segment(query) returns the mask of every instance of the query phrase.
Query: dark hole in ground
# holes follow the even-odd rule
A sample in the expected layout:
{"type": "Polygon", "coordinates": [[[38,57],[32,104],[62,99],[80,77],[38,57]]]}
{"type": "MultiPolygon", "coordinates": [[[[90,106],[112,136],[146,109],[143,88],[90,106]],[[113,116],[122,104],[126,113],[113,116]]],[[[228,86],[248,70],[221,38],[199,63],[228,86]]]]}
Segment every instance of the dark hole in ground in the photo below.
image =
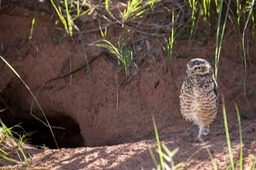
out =
{"type": "MultiPolygon", "coordinates": [[[[37,120],[31,117],[24,118],[20,118],[13,116],[9,116],[13,114],[6,111],[2,112],[0,117],[7,127],[12,127],[16,125],[20,125],[20,127],[13,128],[13,131],[18,134],[16,135],[15,136],[27,134],[27,143],[34,145],[38,147],[44,147],[44,146],[52,149],[56,149],[57,147],[54,141],[54,139],[51,133],[50,129],[37,120]],[[9,114],[8,116],[2,116],[2,115],[6,115],[9,114]]],[[[80,129],[78,124],[71,118],[67,116],[58,116],[56,117],[48,117],[48,121],[50,122],[51,126],[63,127],[66,130],[60,129],[52,128],[53,131],[59,148],[73,148],[80,147],[84,146],[84,142],[82,137],[80,133],[80,129]]],[[[21,114],[23,113],[18,113],[21,114]]]]}

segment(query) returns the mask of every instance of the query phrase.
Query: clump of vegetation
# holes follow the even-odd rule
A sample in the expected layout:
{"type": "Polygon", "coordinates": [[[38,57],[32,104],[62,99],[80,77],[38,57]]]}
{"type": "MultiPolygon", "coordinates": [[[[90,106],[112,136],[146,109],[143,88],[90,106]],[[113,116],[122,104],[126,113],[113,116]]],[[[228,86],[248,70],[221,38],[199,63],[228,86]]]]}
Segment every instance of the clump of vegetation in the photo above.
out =
{"type": "Polygon", "coordinates": [[[121,68],[126,74],[127,76],[129,73],[129,69],[131,65],[133,56],[133,53],[131,49],[125,43],[119,44],[118,43],[118,47],[114,46],[111,42],[105,39],[102,40],[102,41],[96,44],[96,46],[104,48],[110,52],[110,53],[115,55],[116,56],[118,60],[118,64],[119,64],[121,68]]]}
{"type": "Polygon", "coordinates": [[[1,124],[0,133],[0,157],[7,162],[13,163],[16,164],[29,165],[30,163],[27,155],[24,150],[24,144],[26,141],[26,135],[20,135],[14,132],[13,129],[13,128],[17,128],[22,129],[21,127],[17,125],[13,127],[9,128],[0,120],[0,126],[1,124]],[[14,135],[15,133],[15,137],[14,135]]]}
{"type": "Polygon", "coordinates": [[[83,9],[83,6],[87,4],[86,0],[80,1],[68,1],[70,0],[57,1],[51,0],[51,3],[56,12],[68,35],[72,37],[73,35],[73,31],[74,27],[78,32],[78,28],[75,24],[74,21],[81,16],[82,16],[89,13],[93,8],[94,7],[89,8],[86,10],[83,9]]]}
{"type": "Polygon", "coordinates": [[[175,37],[175,30],[174,26],[175,18],[174,10],[172,7],[172,22],[171,31],[169,37],[170,38],[165,38],[164,36],[165,41],[165,45],[164,49],[167,53],[167,56],[168,58],[170,62],[173,56],[173,52],[175,37]]]}
{"type": "MultiPolygon", "coordinates": [[[[235,159],[232,150],[232,146],[229,132],[227,115],[224,97],[222,95],[222,103],[223,123],[224,127],[226,136],[226,139],[229,156],[230,162],[231,163],[227,165],[225,169],[230,169],[234,170],[239,168],[240,170],[245,169],[251,170],[256,168],[256,154],[254,161],[245,165],[244,166],[244,162],[248,159],[244,156],[243,151],[243,146],[244,148],[243,139],[241,121],[241,114],[236,103],[234,106],[236,111],[239,128],[239,137],[240,141],[239,146],[239,155],[238,160],[235,159]]],[[[152,150],[150,149],[151,158],[152,157],[157,170],[174,169],[186,168],[187,165],[194,155],[195,156],[201,149],[196,152],[189,158],[186,161],[177,163],[177,164],[174,163],[173,158],[178,152],[178,148],[177,148],[172,151],[169,150],[166,145],[162,144],[159,138],[159,136],[154,118],[153,119],[153,123],[157,146],[157,150],[159,157],[159,163],[157,162],[152,150]]],[[[211,152],[207,145],[204,148],[207,152],[212,161],[212,169],[217,170],[217,165],[211,152]]]]}
{"type": "Polygon", "coordinates": [[[50,128],[49,129],[52,135],[57,148],[58,148],[58,144],[57,142],[51,126],[43,110],[36,97],[37,97],[38,94],[34,95],[34,94],[26,83],[18,73],[10,64],[9,62],[0,55],[0,58],[9,69],[13,72],[26,88],[32,97],[33,99],[31,106],[30,115],[36,119],[37,120],[41,122],[46,126],[50,128]],[[42,114],[45,119],[46,122],[44,122],[44,121],[40,119],[32,113],[32,109],[34,102],[36,103],[40,110],[42,114]]]}
{"type": "Polygon", "coordinates": [[[156,159],[152,150],[150,149],[149,151],[152,158],[156,167],[152,169],[160,170],[169,169],[170,169],[174,170],[182,168],[184,168],[186,164],[184,162],[176,163],[175,163],[173,159],[176,154],[177,153],[179,149],[177,148],[172,151],[169,150],[166,145],[161,143],[158,132],[156,124],[154,119],[153,117],[153,122],[155,135],[156,139],[157,146],[157,150],[159,157],[160,163],[157,163],[156,159]]]}
{"type": "MultiPolygon", "coordinates": [[[[244,64],[245,73],[243,83],[245,88],[245,81],[247,65],[246,42],[246,33],[255,39],[256,35],[256,11],[255,0],[249,1],[244,1],[238,0],[234,1],[230,0],[225,1],[223,0],[218,1],[208,0],[167,1],[153,0],[129,0],[126,2],[117,2],[114,4],[108,0],[98,4],[94,4],[90,1],[82,0],[83,1],[73,0],[50,0],[51,4],[59,18],[59,22],[63,25],[66,34],[70,37],[74,36],[74,32],[81,32],[80,28],[74,22],[80,17],[86,15],[100,21],[98,24],[104,28],[115,27],[120,28],[132,34],[139,34],[141,37],[133,42],[118,42],[117,45],[107,39],[106,33],[95,45],[105,49],[116,56],[119,65],[124,72],[128,75],[132,62],[136,55],[130,44],[136,45],[135,41],[138,42],[150,38],[160,39],[160,42],[165,41],[164,49],[170,62],[174,53],[174,41],[180,39],[184,39],[184,35],[189,40],[195,39],[201,22],[206,23],[208,31],[214,30],[216,37],[215,62],[215,76],[218,77],[219,64],[221,59],[221,47],[226,34],[226,27],[229,22],[233,27],[238,36],[238,42],[241,50],[241,54],[244,64]],[[217,23],[211,24],[213,17],[217,20],[217,23]]],[[[7,128],[1,120],[0,122],[2,128],[0,132],[0,156],[5,160],[16,163],[29,164],[28,159],[22,148],[22,144],[24,140],[24,136],[20,136],[19,139],[15,139],[11,128],[7,128]],[[9,157],[14,153],[21,159],[17,160],[9,157]],[[10,147],[17,148],[12,152],[4,149],[10,147]]],[[[223,102],[222,109],[228,149],[230,157],[230,168],[235,169],[237,164],[242,169],[244,160],[242,135],[240,118],[247,118],[249,113],[240,109],[235,105],[239,127],[240,139],[240,155],[238,161],[234,160],[230,139],[224,97],[223,102]]],[[[182,162],[177,164],[174,163],[173,158],[178,151],[178,149],[171,151],[162,143],[161,145],[156,126],[154,121],[154,127],[158,149],[160,164],[158,165],[152,151],[151,154],[156,165],[156,169],[176,169],[184,167],[186,163],[182,162]]],[[[46,123],[50,130],[57,145],[52,129],[35,96],[26,84],[4,58],[0,56],[2,61],[16,74],[29,91],[45,117],[46,123]]],[[[35,21],[33,17],[29,39],[33,38],[33,33],[35,21]]],[[[249,168],[254,170],[256,166],[256,158],[255,161],[249,168]]],[[[216,165],[213,161],[213,169],[216,169],[216,165]]],[[[208,148],[208,155],[213,159],[208,148]]],[[[102,33],[101,28],[95,30],[102,33]]],[[[122,37],[123,40],[128,37],[122,37]]]]}
{"type": "MultiPolygon", "coordinates": [[[[163,36],[163,39],[159,41],[165,42],[164,43],[163,47],[170,62],[172,60],[174,40],[184,39],[184,35],[188,35],[186,38],[192,40],[196,37],[198,29],[201,23],[204,23],[208,26],[199,30],[206,29],[205,32],[207,32],[215,30],[216,39],[215,62],[215,75],[217,78],[221,53],[221,49],[227,23],[231,23],[238,34],[238,41],[240,45],[241,53],[244,59],[245,70],[247,66],[246,58],[245,41],[244,42],[245,33],[251,34],[252,36],[256,35],[255,6],[255,1],[248,1],[242,2],[241,0],[231,1],[232,0],[224,1],[202,0],[172,1],[146,0],[129,0],[126,2],[114,2],[107,0],[101,3],[93,4],[93,1],[70,1],[66,0],[58,1],[51,0],[51,3],[55,10],[68,35],[73,36],[75,31],[80,31],[80,30],[74,21],[80,17],[86,15],[95,19],[99,20],[103,28],[114,27],[118,27],[122,28],[131,34],[136,33],[146,37],[154,37],[158,39],[163,36]],[[217,17],[217,23],[212,23],[212,19],[216,20],[217,17]]],[[[109,39],[103,39],[104,44],[108,41],[108,45],[113,44],[109,39]]],[[[116,44],[129,44],[128,42],[118,43],[116,44]]],[[[116,55],[117,59],[120,61],[119,55],[116,55]]],[[[126,37],[121,37],[121,39],[126,39],[126,37]]],[[[137,56],[134,52],[133,57],[137,56]]]]}

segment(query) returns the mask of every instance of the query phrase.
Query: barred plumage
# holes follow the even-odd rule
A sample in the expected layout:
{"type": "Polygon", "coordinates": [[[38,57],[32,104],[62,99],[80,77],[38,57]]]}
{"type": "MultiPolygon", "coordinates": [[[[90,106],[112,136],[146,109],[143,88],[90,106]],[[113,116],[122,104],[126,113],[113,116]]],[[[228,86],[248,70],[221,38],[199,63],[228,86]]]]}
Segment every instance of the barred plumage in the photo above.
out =
{"type": "Polygon", "coordinates": [[[209,126],[215,118],[217,113],[218,103],[218,88],[217,83],[214,77],[213,70],[209,62],[203,59],[199,58],[191,59],[187,64],[187,69],[186,71],[187,75],[184,80],[181,88],[180,101],[181,114],[186,120],[192,122],[198,126],[199,128],[198,140],[202,141],[201,140],[201,135],[207,135],[209,131],[209,126]]]}

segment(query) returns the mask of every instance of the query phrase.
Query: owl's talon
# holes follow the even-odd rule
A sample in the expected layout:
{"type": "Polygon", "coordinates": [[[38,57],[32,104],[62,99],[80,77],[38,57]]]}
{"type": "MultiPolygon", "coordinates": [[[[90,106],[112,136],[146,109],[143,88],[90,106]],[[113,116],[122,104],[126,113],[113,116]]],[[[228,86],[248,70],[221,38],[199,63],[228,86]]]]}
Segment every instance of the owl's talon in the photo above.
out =
{"type": "Polygon", "coordinates": [[[209,134],[209,127],[205,127],[207,128],[203,128],[202,131],[202,135],[206,136],[207,135],[209,134]]]}

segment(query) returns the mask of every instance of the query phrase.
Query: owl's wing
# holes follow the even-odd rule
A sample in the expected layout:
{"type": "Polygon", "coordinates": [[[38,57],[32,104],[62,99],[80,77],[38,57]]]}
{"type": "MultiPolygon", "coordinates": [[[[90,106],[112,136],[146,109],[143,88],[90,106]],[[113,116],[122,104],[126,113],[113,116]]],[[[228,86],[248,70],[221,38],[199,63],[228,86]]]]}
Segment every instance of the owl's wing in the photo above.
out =
{"type": "Polygon", "coordinates": [[[219,94],[218,91],[218,87],[215,81],[214,83],[214,89],[213,89],[216,96],[220,95],[219,94]]]}

